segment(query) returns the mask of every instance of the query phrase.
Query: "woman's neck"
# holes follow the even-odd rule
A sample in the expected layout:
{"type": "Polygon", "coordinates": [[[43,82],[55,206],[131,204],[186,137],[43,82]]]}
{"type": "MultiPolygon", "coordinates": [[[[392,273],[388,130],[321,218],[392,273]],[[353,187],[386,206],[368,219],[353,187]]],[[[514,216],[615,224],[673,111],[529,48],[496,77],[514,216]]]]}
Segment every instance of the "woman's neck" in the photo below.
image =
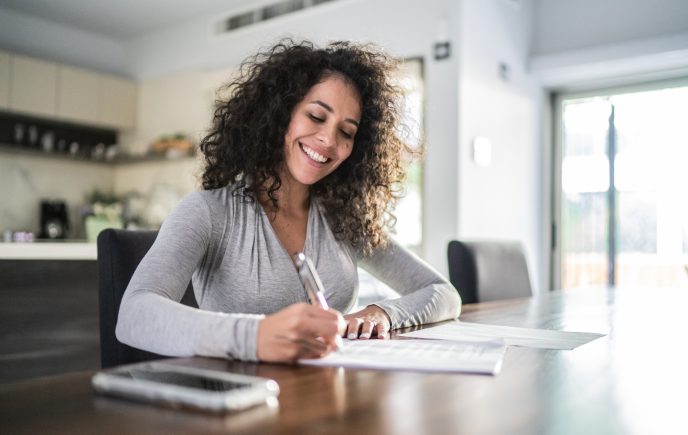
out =
{"type": "Polygon", "coordinates": [[[291,180],[287,177],[281,177],[281,187],[273,194],[277,200],[278,209],[276,211],[274,206],[267,194],[266,190],[262,190],[260,201],[266,211],[275,212],[286,215],[293,216],[300,216],[308,213],[310,202],[310,191],[309,186],[291,180]]]}
{"type": "Polygon", "coordinates": [[[308,211],[310,202],[309,186],[299,183],[287,177],[281,177],[282,183],[280,187],[274,194],[277,201],[277,209],[273,204],[264,189],[261,194],[261,204],[267,215],[275,234],[288,254],[292,256],[296,253],[304,250],[307,236],[308,211]]]}

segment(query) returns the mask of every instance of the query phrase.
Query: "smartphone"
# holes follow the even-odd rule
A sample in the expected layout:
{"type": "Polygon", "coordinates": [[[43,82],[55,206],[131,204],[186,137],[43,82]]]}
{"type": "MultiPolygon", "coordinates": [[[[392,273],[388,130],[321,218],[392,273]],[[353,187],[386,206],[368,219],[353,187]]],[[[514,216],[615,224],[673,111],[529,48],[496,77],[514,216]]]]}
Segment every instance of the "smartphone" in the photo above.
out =
{"type": "Polygon", "coordinates": [[[92,385],[97,392],[142,401],[146,401],[176,407],[185,407],[214,412],[224,412],[242,410],[250,407],[275,401],[279,393],[279,386],[274,380],[241,374],[229,373],[196,368],[179,366],[157,362],[148,362],[128,365],[102,371],[93,376],[92,385]]]}

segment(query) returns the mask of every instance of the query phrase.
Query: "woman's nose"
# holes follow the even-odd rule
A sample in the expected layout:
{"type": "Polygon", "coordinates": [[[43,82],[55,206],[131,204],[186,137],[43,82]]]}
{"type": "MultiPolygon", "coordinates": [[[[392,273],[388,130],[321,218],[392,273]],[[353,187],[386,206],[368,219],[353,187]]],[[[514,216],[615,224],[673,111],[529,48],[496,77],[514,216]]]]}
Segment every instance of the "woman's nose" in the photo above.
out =
{"type": "Polygon", "coordinates": [[[322,128],[318,135],[318,140],[325,146],[332,146],[336,145],[336,134],[329,128],[322,128]]]}

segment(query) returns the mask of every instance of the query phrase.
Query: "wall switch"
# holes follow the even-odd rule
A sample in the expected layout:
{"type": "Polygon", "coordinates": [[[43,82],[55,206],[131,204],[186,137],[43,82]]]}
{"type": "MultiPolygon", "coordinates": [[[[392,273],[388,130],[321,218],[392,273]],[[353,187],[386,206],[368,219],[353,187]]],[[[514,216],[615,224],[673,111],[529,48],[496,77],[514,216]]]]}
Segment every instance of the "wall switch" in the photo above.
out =
{"type": "Polygon", "coordinates": [[[451,46],[450,42],[446,41],[447,42],[438,42],[434,44],[434,60],[441,60],[448,59],[451,54],[451,46]]]}
{"type": "Polygon", "coordinates": [[[479,166],[486,167],[490,166],[492,158],[492,145],[490,140],[484,137],[476,137],[473,141],[473,161],[479,166]]]}

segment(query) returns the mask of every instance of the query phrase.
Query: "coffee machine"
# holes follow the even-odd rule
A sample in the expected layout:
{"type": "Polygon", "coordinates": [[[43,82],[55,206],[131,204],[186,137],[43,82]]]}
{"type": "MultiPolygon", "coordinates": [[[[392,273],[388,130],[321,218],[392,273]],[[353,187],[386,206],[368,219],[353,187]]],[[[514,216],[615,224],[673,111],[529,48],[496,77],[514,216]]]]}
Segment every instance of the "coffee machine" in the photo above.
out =
{"type": "Polygon", "coordinates": [[[43,200],[40,204],[40,221],[41,227],[40,238],[51,239],[65,239],[69,229],[69,225],[66,202],[60,200],[43,200]]]}

